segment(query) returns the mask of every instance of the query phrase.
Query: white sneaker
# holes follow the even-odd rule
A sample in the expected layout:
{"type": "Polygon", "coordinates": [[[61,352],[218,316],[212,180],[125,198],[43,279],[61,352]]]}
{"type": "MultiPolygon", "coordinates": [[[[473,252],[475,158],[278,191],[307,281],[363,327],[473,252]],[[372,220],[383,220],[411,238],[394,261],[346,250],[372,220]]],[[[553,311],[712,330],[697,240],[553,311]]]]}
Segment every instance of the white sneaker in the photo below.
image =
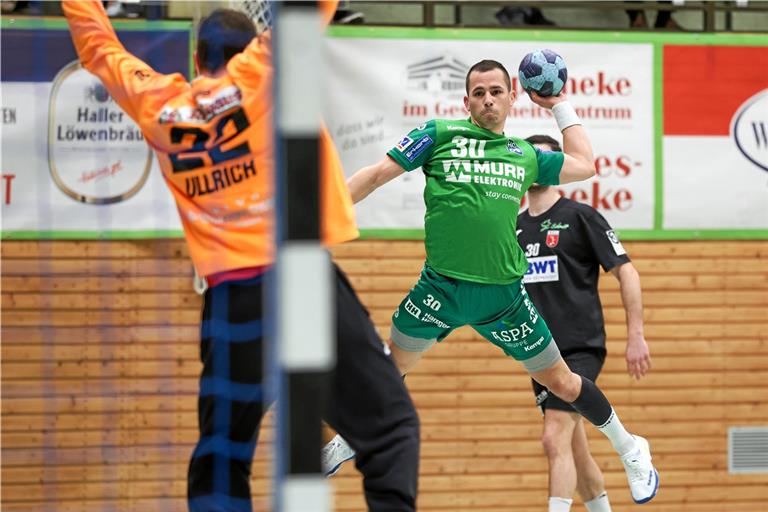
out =
{"type": "Polygon", "coordinates": [[[321,457],[322,466],[326,477],[330,477],[336,474],[343,463],[355,457],[355,452],[340,435],[337,434],[322,450],[321,457]]]}
{"type": "Polygon", "coordinates": [[[641,504],[648,502],[654,498],[657,493],[659,485],[659,476],[651,461],[651,457],[648,441],[643,437],[634,435],[637,445],[636,449],[622,456],[621,459],[627,475],[630,488],[633,499],[636,503],[641,504]]]}

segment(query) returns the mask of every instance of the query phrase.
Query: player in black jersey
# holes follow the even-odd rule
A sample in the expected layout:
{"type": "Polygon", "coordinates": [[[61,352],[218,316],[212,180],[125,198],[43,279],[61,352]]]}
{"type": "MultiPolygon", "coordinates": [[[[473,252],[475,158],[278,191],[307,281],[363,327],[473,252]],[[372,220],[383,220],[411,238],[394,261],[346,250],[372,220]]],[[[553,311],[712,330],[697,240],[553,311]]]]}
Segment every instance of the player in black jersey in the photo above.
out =
{"type": "MultiPolygon", "coordinates": [[[[626,351],[627,371],[637,380],[648,372],[651,363],[648,346],[643,333],[642,302],[639,276],[615,233],[602,215],[591,207],[562,197],[555,187],[533,185],[529,190],[529,209],[519,215],[517,223],[518,240],[529,261],[529,268],[524,280],[528,294],[551,330],[565,361],[573,372],[596,381],[606,356],[604,322],[598,290],[599,267],[609,271],[619,280],[622,300],[625,309],[628,335],[626,351]]],[[[544,414],[542,442],[549,461],[549,512],[569,512],[574,490],[578,490],[589,512],[610,512],[611,508],[605,491],[603,475],[590,453],[581,416],[569,405],[532,380],[536,401],[544,414]]],[[[525,140],[545,151],[561,151],[557,141],[545,135],[535,135],[525,140]]]]}

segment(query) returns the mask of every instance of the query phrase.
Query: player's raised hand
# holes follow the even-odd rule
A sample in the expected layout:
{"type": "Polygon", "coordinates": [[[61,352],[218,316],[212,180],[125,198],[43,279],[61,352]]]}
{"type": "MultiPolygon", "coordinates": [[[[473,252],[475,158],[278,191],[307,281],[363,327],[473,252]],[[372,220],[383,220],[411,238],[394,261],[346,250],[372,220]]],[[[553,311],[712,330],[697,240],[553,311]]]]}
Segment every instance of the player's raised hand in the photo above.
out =
{"type": "Polygon", "coordinates": [[[552,109],[552,107],[558,103],[563,102],[569,100],[566,94],[563,90],[556,96],[548,96],[544,97],[539,95],[536,91],[532,90],[528,90],[527,92],[532,101],[536,104],[544,108],[548,109],[552,109]]]}
{"type": "Polygon", "coordinates": [[[630,375],[638,381],[647,374],[651,367],[651,360],[648,345],[643,336],[628,339],[626,350],[626,354],[627,370],[630,375]]]}

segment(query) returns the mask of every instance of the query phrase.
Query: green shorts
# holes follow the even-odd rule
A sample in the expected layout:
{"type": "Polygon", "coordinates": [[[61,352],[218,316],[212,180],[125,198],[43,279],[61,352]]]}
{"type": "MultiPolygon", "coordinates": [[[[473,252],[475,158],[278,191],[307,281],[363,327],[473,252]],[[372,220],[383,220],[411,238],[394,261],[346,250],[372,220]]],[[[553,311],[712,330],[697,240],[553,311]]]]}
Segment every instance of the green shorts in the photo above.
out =
{"type": "Polygon", "coordinates": [[[473,327],[480,335],[500,348],[508,355],[523,363],[530,373],[551,367],[561,356],[545,322],[529,298],[521,280],[505,285],[489,285],[460,280],[442,276],[426,264],[418,281],[393,314],[391,340],[401,349],[411,352],[424,352],[437,341],[441,341],[456,328],[466,325],[473,327]]]}

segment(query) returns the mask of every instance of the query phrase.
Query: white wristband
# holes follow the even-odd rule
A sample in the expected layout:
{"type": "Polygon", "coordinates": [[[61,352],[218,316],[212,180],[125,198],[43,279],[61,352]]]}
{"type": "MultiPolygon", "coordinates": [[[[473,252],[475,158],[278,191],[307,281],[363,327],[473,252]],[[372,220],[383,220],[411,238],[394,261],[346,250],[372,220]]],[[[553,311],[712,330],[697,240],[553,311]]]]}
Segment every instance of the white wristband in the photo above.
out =
{"type": "Polygon", "coordinates": [[[561,132],[567,128],[574,125],[581,125],[581,121],[572,105],[566,101],[558,103],[551,108],[559,129],[561,132]]]}

